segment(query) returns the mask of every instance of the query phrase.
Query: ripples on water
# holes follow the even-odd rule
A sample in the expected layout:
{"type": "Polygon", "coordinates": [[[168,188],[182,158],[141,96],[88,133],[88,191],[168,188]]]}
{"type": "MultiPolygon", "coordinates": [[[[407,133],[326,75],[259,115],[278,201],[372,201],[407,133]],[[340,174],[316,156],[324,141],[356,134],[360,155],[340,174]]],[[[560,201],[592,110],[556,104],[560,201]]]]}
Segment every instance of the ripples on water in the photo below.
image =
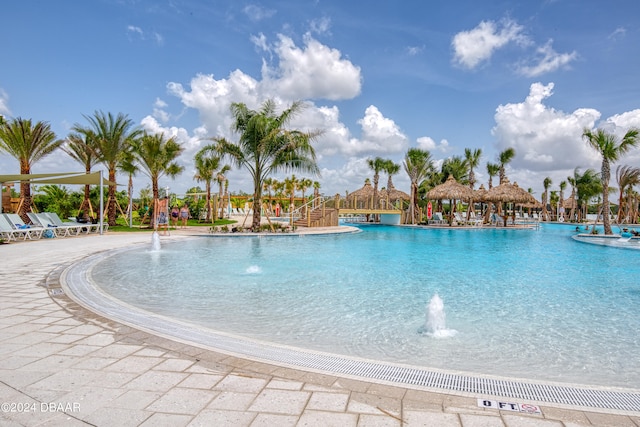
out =
{"type": "Polygon", "coordinates": [[[111,257],[94,268],[93,276],[107,292],[134,305],[228,332],[275,342],[348,355],[430,367],[534,379],[542,379],[580,383],[637,387],[640,382],[640,364],[636,363],[640,345],[637,332],[640,328],[640,271],[639,252],[581,244],[572,240],[573,229],[569,226],[545,226],[540,230],[456,230],[366,226],[363,233],[331,236],[284,236],[257,238],[208,237],[164,244],[159,252],[137,249],[111,257]],[[428,302],[437,293],[442,299],[446,313],[446,331],[458,331],[438,340],[424,332],[428,302]]]}

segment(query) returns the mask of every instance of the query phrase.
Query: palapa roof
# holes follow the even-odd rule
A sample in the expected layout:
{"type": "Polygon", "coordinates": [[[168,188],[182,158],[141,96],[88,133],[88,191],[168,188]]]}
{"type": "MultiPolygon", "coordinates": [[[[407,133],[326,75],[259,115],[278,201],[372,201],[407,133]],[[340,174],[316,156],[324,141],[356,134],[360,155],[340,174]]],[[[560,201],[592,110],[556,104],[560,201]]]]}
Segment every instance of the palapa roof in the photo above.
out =
{"type": "Polygon", "coordinates": [[[396,189],[392,184],[389,189],[383,190],[380,191],[379,194],[381,198],[386,198],[388,194],[388,196],[390,201],[403,200],[410,200],[410,195],[402,191],[397,189],[396,189]]]}
{"type": "Polygon", "coordinates": [[[566,209],[575,209],[577,206],[577,202],[574,196],[564,200],[562,206],[563,207],[566,209]]]}
{"type": "Polygon", "coordinates": [[[532,195],[525,190],[519,187],[515,181],[512,185],[505,177],[505,181],[501,184],[489,190],[485,196],[485,201],[498,202],[510,202],[523,204],[528,203],[535,204],[537,202],[533,195],[532,195]]]}
{"type": "Polygon", "coordinates": [[[433,200],[451,199],[467,201],[474,198],[474,192],[467,186],[458,183],[452,175],[449,175],[445,183],[439,185],[427,192],[426,197],[433,200]]]}
{"type": "Polygon", "coordinates": [[[352,199],[356,197],[359,198],[366,198],[370,197],[374,194],[374,190],[372,185],[371,184],[369,179],[366,179],[363,187],[347,195],[347,199],[352,199]]]}
{"type": "Polygon", "coordinates": [[[476,189],[473,194],[473,199],[476,201],[483,201],[485,196],[486,196],[487,192],[487,191],[482,183],[477,191],[476,189]]]}

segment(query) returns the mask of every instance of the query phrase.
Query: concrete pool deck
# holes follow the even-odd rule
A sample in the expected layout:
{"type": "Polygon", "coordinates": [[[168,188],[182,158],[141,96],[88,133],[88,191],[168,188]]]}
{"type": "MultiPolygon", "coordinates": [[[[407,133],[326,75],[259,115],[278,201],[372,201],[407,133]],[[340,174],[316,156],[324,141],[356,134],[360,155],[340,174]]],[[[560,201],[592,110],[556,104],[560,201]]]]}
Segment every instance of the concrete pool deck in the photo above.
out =
{"type": "MultiPolygon", "coordinates": [[[[149,233],[108,233],[103,236],[94,235],[13,243],[0,246],[2,277],[0,291],[0,424],[10,426],[137,425],[324,426],[503,426],[508,427],[537,426],[640,426],[640,414],[619,414],[542,406],[539,416],[479,407],[477,399],[488,396],[463,397],[289,368],[236,357],[159,337],[91,313],[57,290],[56,284],[62,271],[72,263],[97,252],[150,241],[149,233]]],[[[205,227],[171,231],[171,236],[161,236],[162,240],[174,240],[206,231],[205,227]]]]}

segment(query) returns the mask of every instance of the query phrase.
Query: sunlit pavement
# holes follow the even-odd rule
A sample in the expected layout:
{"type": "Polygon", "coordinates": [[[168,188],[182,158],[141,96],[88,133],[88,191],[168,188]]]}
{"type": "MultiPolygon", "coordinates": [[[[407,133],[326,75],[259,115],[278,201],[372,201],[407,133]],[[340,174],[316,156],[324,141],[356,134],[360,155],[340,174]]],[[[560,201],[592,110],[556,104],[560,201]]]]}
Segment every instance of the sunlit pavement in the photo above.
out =
{"type": "MultiPolygon", "coordinates": [[[[107,233],[102,236],[96,235],[38,240],[0,245],[1,272],[0,289],[0,422],[1,426],[183,426],[439,426],[489,427],[614,426],[640,427],[640,414],[615,414],[542,406],[539,414],[533,415],[480,407],[477,396],[455,396],[294,369],[235,357],[158,337],[96,315],[79,306],[61,291],[59,275],[72,263],[92,253],[130,245],[150,243],[149,233],[107,233]]],[[[161,237],[161,242],[207,232],[207,228],[186,228],[161,237]]]]}

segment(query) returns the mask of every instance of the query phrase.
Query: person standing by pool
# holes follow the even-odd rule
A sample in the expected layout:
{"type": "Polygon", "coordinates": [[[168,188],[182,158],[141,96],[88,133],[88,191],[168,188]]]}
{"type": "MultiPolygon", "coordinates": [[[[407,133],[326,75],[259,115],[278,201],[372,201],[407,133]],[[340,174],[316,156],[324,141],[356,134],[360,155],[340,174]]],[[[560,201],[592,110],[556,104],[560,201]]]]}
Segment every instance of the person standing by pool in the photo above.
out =
{"type": "Polygon", "coordinates": [[[171,218],[174,228],[177,228],[179,215],[180,215],[180,212],[177,205],[175,205],[172,209],[171,214],[171,218]]]}
{"type": "Polygon", "coordinates": [[[157,229],[159,230],[163,229],[162,235],[166,235],[169,231],[168,224],[168,220],[167,215],[165,211],[160,211],[157,221],[157,229]]]}
{"type": "Polygon", "coordinates": [[[180,215],[182,222],[182,228],[186,228],[187,224],[187,221],[189,217],[189,210],[187,204],[184,204],[182,208],[180,210],[180,215]]]}

